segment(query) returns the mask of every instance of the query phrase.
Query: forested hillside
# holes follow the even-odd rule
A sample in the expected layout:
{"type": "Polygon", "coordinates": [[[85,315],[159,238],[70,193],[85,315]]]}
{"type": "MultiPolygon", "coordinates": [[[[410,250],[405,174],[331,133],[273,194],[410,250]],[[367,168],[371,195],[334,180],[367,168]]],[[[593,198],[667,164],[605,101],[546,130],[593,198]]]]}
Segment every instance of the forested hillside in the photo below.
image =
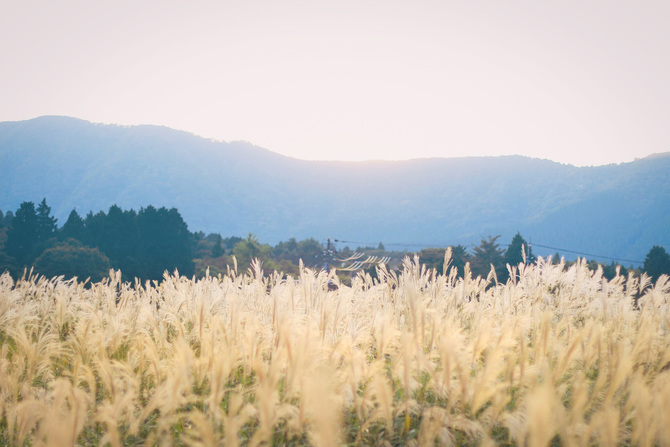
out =
{"type": "Polygon", "coordinates": [[[66,220],[73,207],[83,212],[105,210],[115,204],[124,209],[176,207],[192,228],[211,233],[234,235],[256,234],[260,240],[273,244],[293,237],[297,239],[333,237],[357,241],[383,241],[399,249],[415,249],[421,244],[442,246],[462,244],[469,247],[490,234],[499,234],[507,241],[518,231],[537,244],[641,261],[652,245],[670,246],[670,181],[670,153],[618,165],[582,168],[518,156],[490,158],[428,159],[393,162],[311,162],[287,158],[245,142],[216,142],[164,127],[99,125],[67,117],[43,117],[27,121],[0,123],[0,210],[15,210],[25,200],[37,202],[46,197],[60,223],[66,220]]]}

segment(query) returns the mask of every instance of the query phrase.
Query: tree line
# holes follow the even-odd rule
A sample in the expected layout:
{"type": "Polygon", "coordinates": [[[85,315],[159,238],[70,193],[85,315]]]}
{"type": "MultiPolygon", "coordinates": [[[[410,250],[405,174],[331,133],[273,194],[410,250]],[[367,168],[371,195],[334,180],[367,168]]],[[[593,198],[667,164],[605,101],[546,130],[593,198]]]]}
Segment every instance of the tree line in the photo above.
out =
{"type": "MultiPolygon", "coordinates": [[[[347,246],[338,253],[326,250],[320,242],[312,238],[299,241],[293,238],[273,246],[261,242],[251,233],[245,238],[234,236],[224,238],[219,234],[191,233],[178,210],[148,206],[139,210],[123,210],[115,204],[106,212],[89,213],[83,218],[74,208],[65,223],[59,228],[45,199],[36,206],[33,202],[23,202],[16,211],[0,212],[0,273],[7,270],[16,278],[32,267],[35,272],[48,277],[58,276],[88,278],[94,282],[106,277],[110,268],[121,270],[124,280],[161,280],[165,271],[200,277],[208,273],[212,275],[225,274],[230,268],[246,270],[253,259],[260,259],[266,272],[277,271],[292,275],[298,275],[300,262],[309,267],[318,268],[324,265],[343,267],[336,260],[350,256],[352,250],[347,246]]],[[[459,277],[464,274],[467,264],[473,276],[487,277],[492,270],[496,274],[492,280],[503,283],[509,279],[508,265],[515,266],[523,262],[533,263],[536,259],[530,245],[518,232],[504,250],[499,242],[500,236],[488,236],[470,250],[462,245],[453,245],[450,267],[457,267],[459,277]]],[[[646,257],[642,269],[655,280],[662,274],[670,274],[670,257],[664,247],[654,245],[646,257]]],[[[440,272],[444,270],[445,248],[426,248],[416,252],[423,264],[440,272]]],[[[372,255],[391,257],[390,268],[398,268],[403,257],[412,253],[387,251],[381,242],[378,247],[359,247],[357,251],[363,250],[372,255]]],[[[630,269],[612,262],[606,265],[589,260],[589,268],[602,268],[604,277],[611,279],[619,272],[625,276],[630,269]]],[[[376,276],[375,267],[366,268],[365,273],[376,276]]],[[[552,261],[557,262],[561,259],[557,252],[552,261]]]]}
{"type": "MultiPolygon", "coordinates": [[[[26,269],[34,268],[36,272],[48,277],[63,275],[67,277],[77,276],[81,279],[90,277],[92,281],[98,281],[107,275],[110,268],[121,269],[125,279],[160,280],[165,270],[172,272],[176,269],[182,274],[189,276],[194,274],[194,264],[192,256],[192,236],[177,209],[156,208],[151,205],[137,212],[131,209],[125,211],[114,204],[108,212],[88,213],[84,219],[73,209],[65,223],[60,229],[45,199],[36,207],[33,202],[23,202],[17,210],[11,214],[9,224],[3,228],[4,247],[0,255],[0,271],[7,270],[15,276],[19,276],[26,269]]],[[[4,215],[2,225],[8,221],[4,215]]]]}
{"type": "Polygon", "coordinates": [[[266,272],[275,270],[294,275],[298,274],[300,259],[309,267],[317,267],[323,262],[323,248],[319,242],[312,238],[301,241],[292,238],[273,247],[260,241],[253,235],[243,238],[235,236],[223,238],[220,234],[191,233],[177,209],[157,208],[150,206],[138,210],[123,210],[117,205],[111,206],[107,212],[89,213],[83,218],[74,208],[65,222],[60,228],[45,198],[37,206],[32,202],[23,202],[15,212],[9,211],[5,214],[0,210],[0,272],[9,271],[15,278],[30,270],[47,277],[61,276],[98,281],[107,276],[111,268],[121,270],[124,281],[162,280],[165,270],[172,274],[176,269],[181,275],[202,277],[208,272],[213,275],[224,273],[233,265],[245,271],[253,259],[257,258],[263,261],[266,272]]]}
{"type": "MultiPolygon", "coordinates": [[[[506,282],[509,277],[508,265],[516,266],[525,261],[522,255],[526,255],[525,263],[534,263],[536,259],[531,246],[518,232],[504,250],[498,242],[499,236],[489,236],[481,241],[480,245],[473,247],[472,253],[468,252],[467,248],[461,245],[452,247],[452,258],[451,265],[458,268],[463,273],[466,263],[470,263],[470,270],[473,276],[487,276],[491,270],[495,271],[497,282],[502,283],[506,282]]],[[[626,267],[613,261],[606,265],[595,260],[587,260],[587,266],[592,270],[602,269],[604,277],[611,281],[618,273],[626,277],[631,270],[635,273],[645,272],[655,281],[663,274],[670,275],[670,256],[663,246],[654,246],[647,254],[641,269],[636,269],[631,266],[626,267]]],[[[423,263],[441,272],[443,268],[444,256],[444,249],[429,248],[420,251],[419,255],[423,263]]],[[[553,264],[561,262],[561,255],[557,253],[551,256],[553,264]]],[[[575,261],[565,261],[566,268],[572,265],[575,261]]]]}

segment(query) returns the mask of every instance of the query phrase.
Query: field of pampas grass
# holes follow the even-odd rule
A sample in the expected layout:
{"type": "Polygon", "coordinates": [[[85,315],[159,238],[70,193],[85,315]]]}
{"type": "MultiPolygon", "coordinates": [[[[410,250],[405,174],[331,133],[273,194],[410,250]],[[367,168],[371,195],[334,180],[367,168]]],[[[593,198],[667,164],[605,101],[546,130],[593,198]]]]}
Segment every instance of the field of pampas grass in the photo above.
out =
{"type": "Polygon", "coordinates": [[[102,282],[85,286],[75,281],[30,277],[14,282],[6,273],[0,279],[0,445],[168,445],[218,446],[301,445],[367,445],[670,446],[670,280],[664,276],[654,285],[646,278],[616,276],[611,282],[579,261],[568,269],[540,260],[535,265],[514,267],[508,284],[495,284],[495,277],[458,279],[455,272],[426,271],[416,259],[406,259],[400,274],[380,268],[377,281],[361,275],[345,287],[334,274],[303,269],[299,277],[265,276],[257,263],[246,273],[194,280],[167,274],[161,284],[121,284],[118,271],[102,282]]]}

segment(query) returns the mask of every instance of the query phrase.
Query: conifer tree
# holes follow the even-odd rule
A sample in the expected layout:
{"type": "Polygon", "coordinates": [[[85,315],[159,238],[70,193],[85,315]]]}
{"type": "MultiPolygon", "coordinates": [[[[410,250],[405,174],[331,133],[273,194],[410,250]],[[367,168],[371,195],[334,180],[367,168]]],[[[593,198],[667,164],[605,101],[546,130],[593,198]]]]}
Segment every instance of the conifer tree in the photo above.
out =
{"type": "Polygon", "coordinates": [[[6,212],[4,218],[4,226],[6,227],[10,227],[14,216],[13,212],[10,210],[6,212]]]}
{"type": "Polygon", "coordinates": [[[535,263],[535,257],[532,252],[532,249],[523,237],[517,232],[506,251],[504,257],[505,263],[511,266],[516,266],[524,262],[522,254],[522,246],[526,256],[527,263],[535,263]]]}
{"type": "Polygon", "coordinates": [[[471,258],[470,254],[467,251],[466,247],[460,244],[452,247],[452,256],[451,260],[450,269],[456,267],[459,277],[462,277],[464,273],[466,263],[470,262],[471,258]]]}
{"type": "Polygon", "coordinates": [[[507,281],[508,273],[504,262],[503,251],[497,242],[500,235],[493,237],[489,235],[487,240],[482,239],[481,244],[473,248],[472,271],[473,275],[478,275],[486,278],[493,266],[496,272],[497,278],[499,283],[503,283],[507,281]]]}
{"type": "Polygon", "coordinates": [[[74,208],[69,215],[67,220],[61,229],[60,232],[61,239],[65,240],[70,239],[74,239],[86,245],[88,244],[87,230],[82,218],[74,208]]]}
{"type": "Polygon", "coordinates": [[[224,254],[224,250],[222,244],[222,238],[220,234],[216,234],[216,241],[214,246],[211,251],[211,255],[213,258],[217,258],[223,255],[224,254]]]}
{"type": "Polygon", "coordinates": [[[35,251],[37,246],[39,229],[36,209],[33,202],[23,202],[17,210],[7,235],[6,248],[6,253],[16,259],[22,265],[27,265],[35,259],[36,255],[35,251]]]}
{"type": "Polygon", "coordinates": [[[46,242],[50,239],[55,237],[57,229],[57,219],[51,215],[51,207],[47,206],[45,197],[37,208],[37,242],[41,247],[43,249],[46,242]]]}
{"type": "Polygon", "coordinates": [[[187,276],[193,275],[195,268],[192,258],[191,234],[178,211],[174,208],[169,210],[163,207],[157,210],[154,206],[149,206],[140,210],[137,216],[137,225],[142,246],[141,260],[144,270],[142,276],[147,279],[160,280],[166,270],[171,274],[177,269],[180,274],[187,276]]]}
{"type": "Polygon", "coordinates": [[[662,274],[670,275],[670,256],[667,252],[664,247],[656,245],[652,247],[646,256],[643,266],[643,270],[652,278],[655,283],[662,274]]]}

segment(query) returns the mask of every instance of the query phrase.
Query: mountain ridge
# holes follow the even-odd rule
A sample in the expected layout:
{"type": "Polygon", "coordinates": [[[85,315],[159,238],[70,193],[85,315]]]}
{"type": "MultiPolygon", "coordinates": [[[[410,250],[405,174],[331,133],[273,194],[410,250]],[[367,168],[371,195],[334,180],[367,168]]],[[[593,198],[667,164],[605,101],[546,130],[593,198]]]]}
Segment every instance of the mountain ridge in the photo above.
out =
{"type": "Polygon", "coordinates": [[[631,162],[591,167],[581,167],[522,156],[433,158],[391,161],[382,160],[359,162],[301,160],[281,155],[247,142],[211,140],[183,131],[155,125],[125,126],[92,123],[76,118],[48,116],[30,120],[0,123],[0,209],[14,211],[22,201],[47,199],[61,225],[75,206],[81,213],[108,209],[112,204],[137,209],[147,205],[177,207],[192,231],[220,232],[224,235],[256,234],[261,240],[273,243],[293,237],[336,237],[342,240],[458,244],[472,245],[488,234],[502,234],[503,243],[518,230],[526,237],[551,246],[574,248],[620,258],[641,260],[652,245],[670,245],[670,189],[665,173],[670,171],[670,153],[654,154],[631,162]]]}

